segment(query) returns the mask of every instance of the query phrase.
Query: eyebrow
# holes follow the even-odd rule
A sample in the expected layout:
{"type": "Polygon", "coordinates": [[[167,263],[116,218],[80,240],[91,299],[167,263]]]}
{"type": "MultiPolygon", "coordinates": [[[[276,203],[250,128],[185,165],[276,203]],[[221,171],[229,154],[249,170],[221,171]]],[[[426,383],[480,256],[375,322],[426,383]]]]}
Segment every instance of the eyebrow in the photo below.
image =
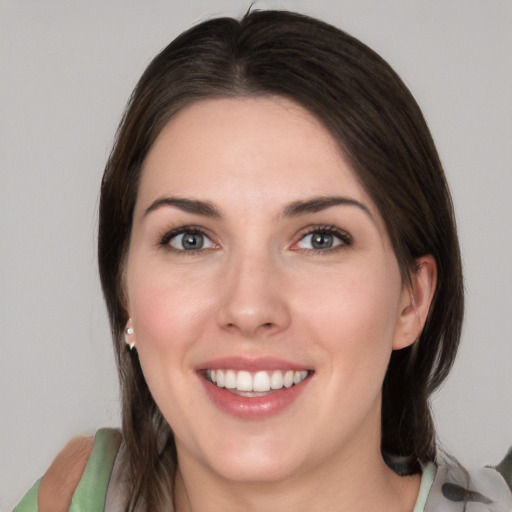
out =
{"type": "Polygon", "coordinates": [[[214,218],[221,218],[221,213],[210,203],[205,201],[174,197],[164,197],[156,200],[146,209],[143,216],[147,216],[149,213],[165,206],[175,207],[186,212],[214,218]]]}
{"type": "Polygon", "coordinates": [[[369,216],[372,221],[375,221],[374,217],[369,208],[364,204],[354,199],[341,196],[323,196],[321,197],[316,197],[303,201],[297,201],[293,202],[286,207],[283,214],[284,217],[295,217],[307,214],[321,211],[334,206],[343,205],[354,206],[360,209],[369,216]]]}
{"type": "MultiPolygon", "coordinates": [[[[334,206],[342,205],[355,206],[364,212],[373,221],[375,221],[372,213],[366,205],[354,199],[342,196],[322,196],[320,197],[314,197],[310,199],[292,202],[285,208],[282,215],[284,218],[295,217],[318,212],[334,206]]],[[[213,218],[222,218],[221,212],[210,202],[177,197],[164,197],[156,200],[146,209],[143,215],[145,217],[151,212],[164,207],[174,207],[186,212],[213,218]]]]}

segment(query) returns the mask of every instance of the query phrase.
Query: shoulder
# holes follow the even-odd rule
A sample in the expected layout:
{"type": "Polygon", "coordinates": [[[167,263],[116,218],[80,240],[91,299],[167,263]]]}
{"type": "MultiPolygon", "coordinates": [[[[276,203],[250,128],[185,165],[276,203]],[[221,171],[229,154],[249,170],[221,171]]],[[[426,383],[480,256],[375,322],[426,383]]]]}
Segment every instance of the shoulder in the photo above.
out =
{"type": "Polygon", "coordinates": [[[500,472],[503,477],[512,491],[512,445],[507,454],[499,464],[494,468],[500,472]]]}
{"type": "Polygon", "coordinates": [[[56,457],[41,480],[38,495],[39,512],[55,512],[59,511],[66,512],[69,508],[73,494],[82,476],[94,446],[94,437],[76,437],[70,441],[56,457]]]}
{"type": "Polygon", "coordinates": [[[486,512],[512,512],[512,494],[502,475],[493,468],[483,468],[469,471],[457,464],[441,464],[437,468],[425,507],[425,512],[461,512],[465,511],[486,512]]]}
{"type": "Polygon", "coordinates": [[[77,437],[71,440],[56,457],[43,477],[31,490],[14,510],[18,512],[63,512],[72,511],[76,505],[76,510],[102,510],[103,506],[96,508],[98,503],[104,503],[106,493],[110,476],[121,441],[121,435],[118,430],[110,429],[101,429],[92,437],[77,437]]]}

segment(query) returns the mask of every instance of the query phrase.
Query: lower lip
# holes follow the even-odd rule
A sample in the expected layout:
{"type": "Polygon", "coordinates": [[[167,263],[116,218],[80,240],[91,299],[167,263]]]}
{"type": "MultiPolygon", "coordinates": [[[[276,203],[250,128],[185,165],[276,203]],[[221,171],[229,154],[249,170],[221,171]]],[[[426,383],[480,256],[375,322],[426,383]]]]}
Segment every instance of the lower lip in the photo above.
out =
{"type": "Polygon", "coordinates": [[[208,396],[218,409],[227,414],[238,418],[251,420],[264,419],[279,414],[291,405],[296,400],[306,387],[310,380],[310,376],[298,384],[291,387],[272,392],[267,395],[251,397],[241,396],[223,388],[218,387],[200,375],[201,382],[202,381],[208,396]]]}

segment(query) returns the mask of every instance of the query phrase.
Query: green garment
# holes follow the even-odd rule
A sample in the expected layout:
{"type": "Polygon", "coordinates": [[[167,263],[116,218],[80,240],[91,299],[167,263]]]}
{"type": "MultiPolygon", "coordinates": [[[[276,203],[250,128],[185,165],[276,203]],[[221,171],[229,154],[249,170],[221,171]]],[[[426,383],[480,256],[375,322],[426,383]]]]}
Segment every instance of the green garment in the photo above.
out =
{"type": "MultiPolygon", "coordinates": [[[[93,449],[81,479],[73,495],[69,512],[100,512],[104,510],[107,490],[112,470],[121,442],[121,436],[119,431],[114,429],[101,429],[96,433],[93,449]]],[[[12,512],[38,512],[38,493],[41,480],[39,479],[12,512]]]]}
{"type": "MultiPolygon", "coordinates": [[[[512,495],[502,477],[493,468],[485,468],[469,472],[455,465],[437,465],[430,463],[424,466],[418,497],[413,512],[512,512],[512,495]]],[[[121,433],[116,429],[101,429],[96,433],[93,449],[81,479],[73,495],[69,512],[105,512],[105,504],[108,488],[115,462],[121,443],[121,433]]],[[[37,497],[41,480],[39,480],[16,507],[13,512],[38,512],[37,497]]],[[[510,486],[512,450],[496,470],[501,471],[510,486]]]]}
{"type": "Polygon", "coordinates": [[[512,445],[507,454],[500,464],[495,467],[496,470],[501,473],[511,490],[512,490],[512,445]]]}

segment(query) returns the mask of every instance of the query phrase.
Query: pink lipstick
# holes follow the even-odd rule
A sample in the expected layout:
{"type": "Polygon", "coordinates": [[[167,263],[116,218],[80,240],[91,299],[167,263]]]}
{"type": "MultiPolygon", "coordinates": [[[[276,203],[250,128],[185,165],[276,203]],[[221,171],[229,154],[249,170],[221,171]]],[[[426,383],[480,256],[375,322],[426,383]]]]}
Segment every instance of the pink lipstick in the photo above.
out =
{"type": "Polygon", "coordinates": [[[302,365],[279,359],[266,357],[254,359],[229,357],[209,361],[203,364],[197,371],[207,394],[211,401],[223,412],[239,418],[256,420],[266,418],[279,413],[291,405],[302,393],[314,372],[309,368],[302,365]]]}

